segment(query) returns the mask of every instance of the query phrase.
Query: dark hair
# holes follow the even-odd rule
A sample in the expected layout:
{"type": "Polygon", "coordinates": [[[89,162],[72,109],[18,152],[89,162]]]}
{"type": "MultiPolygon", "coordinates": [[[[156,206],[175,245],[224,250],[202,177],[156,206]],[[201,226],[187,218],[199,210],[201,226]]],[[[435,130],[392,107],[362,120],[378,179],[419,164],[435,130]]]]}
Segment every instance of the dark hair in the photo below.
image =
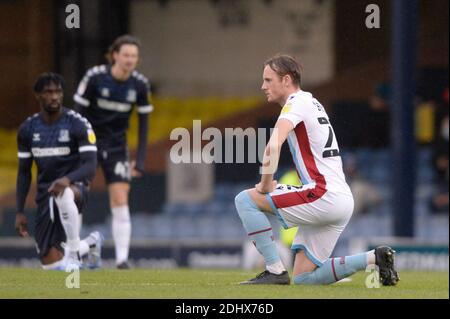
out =
{"type": "Polygon", "coordinates": [[[108,49],[108,50],[106,54],[106,59],[107,59],[109,63],[113,64],[114,63],[113,54],[115,52],[119,52],[122,46],[128,44],[137,46],[139,50],[141,46],[141,45],[139,40],[137,38],[127,34],[117,37],[114,41],[108,49]]]}
{"type": "Polygon", "coordinates": [[[65,82],[61,75],[51,72],[47,72],[41,74],[36,81],[33,87],[33,89],[35,93],[39,93],[43,91],[45,87],[53,83],[53,84],[61,86],[62,90],[63,88],[64,90],[65,82]]]}
{"type": "Polygon", "coordinates": [[[269,66],[273,70],[281,77],[288,75],[292,78],[293,83],[300,86],[301,82],[301,75],[302,67],[293,57],[286,55],[278,54],[264,62],[264,67],[269,66]]]}

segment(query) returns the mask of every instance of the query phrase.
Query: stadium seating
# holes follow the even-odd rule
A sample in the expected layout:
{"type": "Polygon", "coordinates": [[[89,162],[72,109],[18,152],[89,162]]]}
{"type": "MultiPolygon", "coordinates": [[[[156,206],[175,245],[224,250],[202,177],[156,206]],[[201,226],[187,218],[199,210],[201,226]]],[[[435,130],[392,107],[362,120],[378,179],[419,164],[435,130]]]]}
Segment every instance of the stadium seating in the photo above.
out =
{"type": "MultiPolygon", "coordinates": [[[[174,97],[160,98],[155,97],[152,99],[155,109],[150,118],[150,122],[149,141],[152,143],[168,137],[170,133],[173,129],[178,127],[191,128],[194,120],[202,120],[202,126],[207,125],[214,121],[238,112],[244,111],[260,105],[261,99],[257,97],[233,98],[220,98],[216,97],[194,98],[178,98],[174,97]]],[[[128,142],[131,148],[137,147],[137,116],[134,112],[130,120],[130,129],[128,133],[128,142]]]]}
{"type": "MultiPolygon", "coordinates": [[[[162,206],[161,212],[151,215],[145,212],[132,212],[133,238],[146,238],[173,239],[194,238],[200,240],[238,238],[246,239],[245,233],[234,208],[234,197],[242,190],[251,186],[249,183],[232,183],[228,182],[216,184],[213,198],[205,203],[167,203],[162,206]]],[[[391,155],[388,149],[371,149],[364,148],[356,150],[342,150],[343,163],[350,157],[356,158],[360,175],[377,187],[382,197],[382,202],[377,206],[370,209],[366,214],[353,216],[341,239],[340,245],[344,245],[351,237],[366,236],[392,236],[392,226],[391,193],[389,189],[391,165],[391,155]]],[[[431,165],[432,149],[428,147],[421,147],[417,153],[417,167],[416,218],[415,233],[418,238],[433,240],[448,240],[448,214],[436,216],[430,213],[429,201],[433,191],[434,172],[431,165]]],[[[4,151],[0,153],[1,168],[0,173],[2,180],[0,192],[6,188],[14,188],[17,161],[16,157],[15,132],[2,130],[0,134],[0,140],[4,151]]],[[[165,102],[174,111],[177,106],[181,112],[191,113],[197,100],[190,100],[182,102],[177,99],[169,99],[164,102],[158,101],[161,106],[160,117],[155,116],[154,122],[166,120],[166,124],[160,126],[160,137],[171,127],[188,125],[186,116],[186,123],[169,121],[171,112],[162,110],[165,102]]],[[[13,211],[9,210],[4,214],[0,227],[0,236],[11,236],[14,222],[13,211]]],[[[97,224],[83,226],[82,232],[83,236],[95,229],[103,232],[107,238],[111,236],[110,219],[97,224]]],[[[228,111],[221,108],[231,107],[234,102],[220,102],[213,99],[198,104],[206,109],[213,103],[220,105],[216,111],[223,115],[228,111]]],[[[277,220],[272,219],[275,225],[277,220]]],[[[211,120],[213,115],[208,115],[211,120]]]]}
{"type": "MultiPolygon", "coordinates": [[[[216,185],[212,199],[205,203],[167,203],[162,206],[161,212],[154,214],[149,214],[145,212],[133,212],[132,216],[133,238],[183,239],[188,238],[202,240],[214,239],[246,238],[245,232],[235,210],[234,203],[234,197],[242,190],[252,185],[248,183],[221,183],[216,185]]],[[[390,159],[388,150],[376,150],[362,149],[355,151],[351,154],[347,151],[343,151],[343,162],[350,156],[356,156],[360,165],[360,173],[371,182],[378,187],[383,199],[379,205],[371,209],[365,215],[354,215],[346,229],[342,235],[340,245],[344,245],[351,237],[366,236],[392,236],[392,214],[390,201],[391,197],[389,189],[389,175],[390,159]]],[[[437,216],[430,213],[429,204],[430,197],[433,192],[433,171],[430,165],[431,152],[430,148],[422,148],[417,155],[418,171],[416,201],[416,218],[415,233],[418,238],[433,240],[448,240],[448,215],[441,215],[437,216]]],[[[101,230],[108,239],[111,235],[109,215],[107,220],[102,223],[84,226],[82,232],[84,236],[94,229],[101,230]]],[[[5,215],[3,222],[3,230],[13,228],[13,211],[5,215]]],[[[0,231],[0,235],[12,235],[11,231],[0,231]]],[[[273,225],[277,225],[276,218],[271,218],[273,225]]]]}
{"type": "MultiPolygon", "coordinates": [[[[142,233],[134,229],[134,236],[141,237],[151,237],[169,239],[195,238],[200,240],[238,238],[247,238],[234,208],[234,197],[242,190],[249,187],[249,183],[222,183],[216,185],[213,198],[209,202],[189,204],[165,204],[160,213],[150,217],[146,216],[148,228],[142,227],[142,233]]],[[[348,226],[342,236],[342,244],[352,237],[365,236],[392,236],[392,228],[391,193],[386,185],[389,185],[390,154],[386,149],[380,150],[360,149],[351,154],[343,151],[343,161],[350,155],[356,156],[360,164],[360,173],[369,181],[378,187],[383,198],[381,203],[366,214],[353,216],[348,226]]],[[[418,171],[416,201],[416,233],[418,238],[437,240],[445,240],[448,236],[448,215],[442,216],[435,216],[430,213],[428,202],[433,190],[433,173],[430,163],[431,149],[423,148],[418,153],[417,161],[418,165],[418,171]]],[[[276,225],[276,218],[271,221],[276,225]]]]}

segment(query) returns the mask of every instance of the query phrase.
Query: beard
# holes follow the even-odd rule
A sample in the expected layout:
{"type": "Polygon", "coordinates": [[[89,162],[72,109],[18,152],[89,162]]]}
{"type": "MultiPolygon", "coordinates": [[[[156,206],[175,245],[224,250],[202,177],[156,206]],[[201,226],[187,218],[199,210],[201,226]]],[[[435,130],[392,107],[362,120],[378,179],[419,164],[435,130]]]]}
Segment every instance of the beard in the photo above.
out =
{"type": "Polygon", "coordinates": [[[54,104],[47,104],[43,106],[44,111],[50,114],[58,113],[61,109],[61,103],[58,103],[54,104]]]}

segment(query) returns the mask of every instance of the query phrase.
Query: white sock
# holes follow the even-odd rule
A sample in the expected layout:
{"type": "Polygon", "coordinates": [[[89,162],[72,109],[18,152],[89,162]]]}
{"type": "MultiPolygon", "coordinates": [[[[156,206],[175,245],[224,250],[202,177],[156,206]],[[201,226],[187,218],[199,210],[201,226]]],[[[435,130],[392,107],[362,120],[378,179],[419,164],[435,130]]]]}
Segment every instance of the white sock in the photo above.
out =
{"type": "Polygon", "coordinates": [[[99,232],[97,231],[93,231],[95,232],[91,232],[88,236],[83,239],[83,241],[85,241],[90,248],[91,248],[96,245],[99,238],[101,236],[99,232]]]}
{"type": "Polygon", "coordinates": [[[284,271],[286,270],[282,262],[280,261],[279,261],[275,263],[270,265],[266,265],[266,269],[271,273],[276,274],[280,274],[284,271]]]}
{"type": "Polygon", "coordinates": [[[58,208],[59,212],[60,219],[66,234],[67,240],[67,246],[70,252],[78,252],[80,244],[79,229],[79,216],[78,209],[74,201],[74,194],[71,188],[67,187],[62,194],[55,198],[55,201],[58,208]]]}
{"type": "Polygon", "coordinates": [[[89,252],[90,248],[89,245],[86,240],[81,240],[80,243],[79,248],[79,252],[80,256],[84,256],[85,255],[89,252]]]}
{"type": "Polygon", "coordinates": [[[65,265],[64,258],[62,259],[57,261],[53,263],[44,265],[45,264],[41,264],[43,270],[60,270],[64,269],[65,265]]]}
{"type": "Polygon", "coordinates": [[[371,250],[366,253],[367,259],[367,264],[370,265],[375,264],[375,250],[371,250]]]}
{"type": "Polygon", "coordinates": [[[128,260],[129,247],[130,243],[131,231],[131,225],[129,207],[126,205],[122,206],[111,208],[112,214],[112,232],[115,245],[116,259],[116,263],[119,264],[128,260]]]}
{"type": "Polygon", "coordinates": [[[96,234],[99,232],[92,232],[86,237],[82,240],[80,242],[80,252],[79,250],[80,256],[83,256],[87,254],[90,250],[90,249],[96,245],[98,238],[99,235],[96,234]]]}

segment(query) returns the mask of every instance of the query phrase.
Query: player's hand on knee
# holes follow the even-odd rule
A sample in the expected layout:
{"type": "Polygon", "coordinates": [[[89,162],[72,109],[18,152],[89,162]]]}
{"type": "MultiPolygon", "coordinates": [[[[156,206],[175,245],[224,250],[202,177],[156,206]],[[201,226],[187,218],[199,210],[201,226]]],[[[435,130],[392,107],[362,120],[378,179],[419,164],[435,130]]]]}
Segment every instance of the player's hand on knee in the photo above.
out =
{"type": "Polygon", "coordinates": [[[21,237],[28,237],[29,235],[27,225],[27,219],[24,213],[17,213],[16,216],[15,224],[15,228],[18,233],[21,237]]]}
{"type": "Polygon", "coordinates": [[[49,188],[48,191],[50,193],[54,196],[56,197],[63,194],[63,193],[65,189],[66,188],[70,186],[70,182],[69,178],[66,177],[62,177],[54,181],[49,188]]]}
{"type": "Polygon", "coordinates": [[[265,194],[272,192],[275,189],[277,185],[278,184],[276,180],[273,180],[270,185],[265,185],[261,183],[261,182],[255,185],[255,188],[258,193],[265,194]]]}
{"type": "Polygon", "coordinates": [[[137,162],[133,161],[131,163],[131,177],[135,178],[136,177],[142,177],[143,175],[141,171],[139,171],[136,167],[136,163],[137,162]]]}

